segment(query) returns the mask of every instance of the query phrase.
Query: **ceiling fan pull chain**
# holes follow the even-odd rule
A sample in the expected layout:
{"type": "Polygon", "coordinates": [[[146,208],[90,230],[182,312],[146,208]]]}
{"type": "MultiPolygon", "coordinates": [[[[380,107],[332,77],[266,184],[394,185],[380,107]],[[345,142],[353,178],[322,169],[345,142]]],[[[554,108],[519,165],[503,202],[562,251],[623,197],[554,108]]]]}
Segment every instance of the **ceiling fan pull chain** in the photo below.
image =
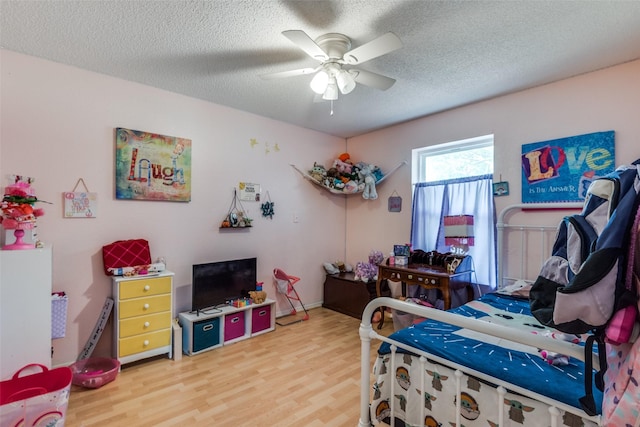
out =
{"type": "Polygon", "coordinates": [[[331,100],[330,103],[331,103],[330,112],[330,116],[333,116],[334,112],[333,107],[333,100],[331,100]]]}

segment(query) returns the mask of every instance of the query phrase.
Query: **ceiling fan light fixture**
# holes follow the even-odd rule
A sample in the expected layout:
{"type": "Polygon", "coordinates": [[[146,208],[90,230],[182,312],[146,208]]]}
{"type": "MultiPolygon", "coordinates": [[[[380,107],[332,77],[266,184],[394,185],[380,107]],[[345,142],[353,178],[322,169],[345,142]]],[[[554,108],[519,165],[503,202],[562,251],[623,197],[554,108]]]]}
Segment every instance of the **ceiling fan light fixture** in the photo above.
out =
{"type": "Polygon", "coordinates": [[[337,100],[338,98],[338,87],[336,83],[336,79],[335,78],[331,78],[323,95],[323,99],[328,100],[337,100]]]}
{"type": "Polygon", "coordinates": [[[324,99],[333,101],[338,99],[339,94],[345,95],[353,91],[356,85],[362,85],[381,90],[387,90],[395,83],[395,79],[372,72],[355,68],[343,69],[344,65],[350,66],[359,65],[394,51],[402,47],[402,41],[394,34],[389,32],[364,44],[352,49],[350,40],[347,36],[337,33],[324,34],[313,40],[303,30],[289,30],[281,33],[312,58],[320,62],[320,65],[315,68],[307,68],[267,74],[260,76],[265,79],[290,77],[315,73],[310,83],[310,88],[324,99]]]}
{"type": "Polygon", "coordinates": [[[336,74],[336,81],[339,89],[342,94],[347,94],[354,90],[356,83],[354,77],[349,71],[342,69],[336,74]]]}
{"type": "Polygon", "coordinates": [[[310,86],[313,91],[318,94],[324,94],[329,84],[329,74],[324,70],[320,70],[313,78],[310,83],[310,86]]]}

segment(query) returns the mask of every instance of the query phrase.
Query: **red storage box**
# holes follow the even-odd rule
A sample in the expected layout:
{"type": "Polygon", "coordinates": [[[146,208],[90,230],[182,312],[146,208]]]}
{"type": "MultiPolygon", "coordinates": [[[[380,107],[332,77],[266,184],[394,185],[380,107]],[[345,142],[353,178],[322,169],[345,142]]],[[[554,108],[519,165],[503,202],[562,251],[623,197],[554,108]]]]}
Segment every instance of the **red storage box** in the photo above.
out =
{"type": "Polygon", "coordinates": [[[226,342],[243,336],[245,332],[245,311],[241,311],[236,313],[230,314],[225,316],[224,321],[224,341],[226,342]]]}
{"type": "Polygon", "coordinates": [[[96,357],[83,359],[76,362],[70,366],[73,376],[72,384],[88,388],[98,388],[114,380],[120,369],[120,362],[116,359],[96,357]]]}
{"type": "Polygon", "coordinates": [[[53,426],[63,426],[68,403],[72,376],[71,368],[63,367],[50,370],[45,366],[38,364],[28,364],[15,373],[11,379],[0,382],[0,426],[34,426],[38,427],[53,426]],[[25,372],[34,369],[41,369],[41,372],[22,376],[25,372]]]}
{"type": "Polygon", "coordinates": [[[271,325],[271,305],[265,305],[265,306],[253,308],[252,315],[252,333],[256,333],[268,329],[271,325]]]}
{"type": "Polygon", "coordinates": [[[120,240],[102,247],[104,268],[105,274],[110,275],[114,274],[108,270],[111,268],[117,268],[141,266],[151,264],[151,256],[148,241],[144,239],[134,239],[130,240],[120,240]]]}

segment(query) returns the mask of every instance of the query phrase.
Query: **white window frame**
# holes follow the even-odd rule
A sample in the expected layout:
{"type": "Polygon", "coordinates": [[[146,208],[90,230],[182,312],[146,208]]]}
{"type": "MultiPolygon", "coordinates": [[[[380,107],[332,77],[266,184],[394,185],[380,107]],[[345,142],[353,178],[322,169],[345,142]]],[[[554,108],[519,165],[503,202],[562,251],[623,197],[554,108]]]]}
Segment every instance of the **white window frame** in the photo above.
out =
{"type": "MultiPolygon", "coordinates": [[[[426,165],[426,159],[438,155],[447,154],[453,152],[463,151],[476,149],[494,145],[494,133],[482,136],[476,137],[419,148],[412,150],[412,186],[419,182],[425,182],[426,173],[425,169],[426,165]]],[[[488,173],[493,173],[493,170],[488,173]]]]}

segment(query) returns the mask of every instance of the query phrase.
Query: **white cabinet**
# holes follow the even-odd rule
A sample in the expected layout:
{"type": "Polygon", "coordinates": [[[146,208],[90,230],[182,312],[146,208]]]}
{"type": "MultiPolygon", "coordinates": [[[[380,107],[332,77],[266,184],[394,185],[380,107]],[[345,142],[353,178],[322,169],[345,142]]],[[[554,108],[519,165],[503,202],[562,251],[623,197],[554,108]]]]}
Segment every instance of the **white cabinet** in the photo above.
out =
{"type": "Polygon", "coordinates": [[[157,276],[113,277],[114,319],[114,357],[124,364],[141,359],[168,353],[171,358],[173,290],[173,273],[165,271],[157,276]]]}
{"type": "Polygon", "coordinates": [[[242,307],[224,306],[213,309],[206,313],[183,312],[179,314],[179,321],[182,327],[182,336],[183,353],[193,355],[265,333],[275,330],[275,301],[268,299],[262,303],[242,307]]]}
{"type": "Polygon", "coordinates": [[[52,282],[52,248],[47,246],[43,248],[20,250],[0,250],[0,380],[6,380],[27,363],[36,363],[51,367],[51,304],[52,282]]]}

